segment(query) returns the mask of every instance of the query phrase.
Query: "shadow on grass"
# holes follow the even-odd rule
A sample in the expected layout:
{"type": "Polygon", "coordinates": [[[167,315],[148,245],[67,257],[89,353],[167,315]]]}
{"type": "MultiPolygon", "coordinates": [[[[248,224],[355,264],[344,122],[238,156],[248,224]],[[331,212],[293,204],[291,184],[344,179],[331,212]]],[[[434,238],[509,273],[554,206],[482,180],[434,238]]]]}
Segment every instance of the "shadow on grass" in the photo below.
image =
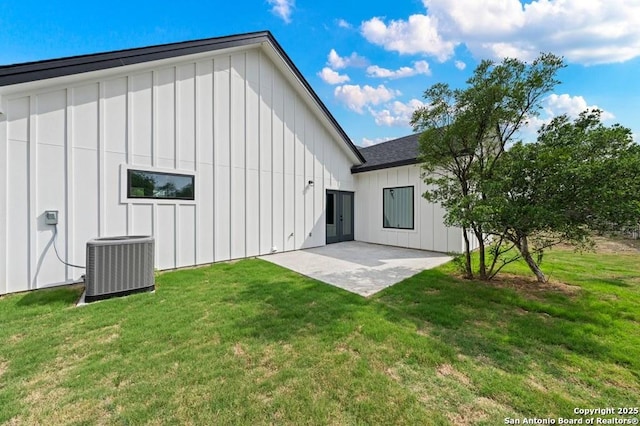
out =
{"type": "Polygon", "coordinates": [[[251,277],[245,277],[243,285],[239,291],[224,298],[227,303],[244,303],[257,308],[236,321],[236,325],[246,336],[276,341],[288,340],[292,336],[299,336],[317,334],[343,334],[349,331],[339,327],[369,303],[362,297],[295,273],[265,262],[261,264],[254,264],[256,269],[262,269],[264,273],[251,277]]]}
{"type": "Polygon", "coordinates": [[[28,292],[17,301],[16,305],[25,307],[30,306],[40,306],[51,305],[56,307],[61,306],[65,306],[73,304],[77,301],[82,291],[82,285],[73,284],[75,285],[65,286],[28,292]]]}
{"type": "MultiPolygon", "coordinates": [[[[566,350],[598,359],[611,358],[610,348],[599,339],[610,325],[606,312],[593,315],[589,313],[587,302],[579,298],[560,297],[556,294],[540,295],[535,299],[528,299],[514,290],[470,281],[460,281],[438,270],[426,271],[385,290],[371,299],[366,299],[264,262],[251,261],[251,274],[244,273],[238,266],[229,273],[238,274],[238,289],[221,296],[222,301],[231,306],[243,306],[242,315],[232,315],[232,325],[238,336],[279,343],[297,337],[318,336],[322,339],[336,341],[352,333],[364,315],[370,319],[362,321],[370,327],[373,318],[384,318],[385,324],[377,324],[378,331],[367,335],[380,341],[390,338],[390,334],[408,331],[402,325],[413,324],[418,331],[428,329],[429,336],[428,343],[439,348],[437,352],[445,357],[450,351],[445,348],[455,348],[459,353],[474,358],[481,358],[506,371],[513,372],[527,371],[533,359],[547,359],[551,356],[559,357],[566,350]]],[[[622,363],[628,363],[627,359],[618,359],[622,363]]]]}
{"type": "MultiPolygon", "coordinates": [[[[626,283],[620,279],[598,279],[599,283],[613,286],[617,287],[628,288],[632,287],[630,284],[626,283]]],[[[631,278],[633,277],[628,277],[631,278]]]]}
{"type": "MultiPolygon", "coordinates": [[[[364,335],[377,341],[394,340],[393,333],[411,334],[414,329],[428,334],[428,339],[415,333],[420,351],[426,345],[439,346],[438,353],[447,358],[452,349],[470,357],[485,359],[506,371],[524,371],[534,359],[550,360],[549,354],[557,358],[570,351],[597,359],[613,360],[620,364],[637,366],[637,361],[630,360],[632,355],[611,349],[611,335],[616,329],[613,320],[620,320],[620,306],[613,302],[605,302],[588,293],[569,297],[559,297],[557,293],[537,294],[535,298],[528,298],[517,291],[469,281],[461,281],[439,270],[428,270],[387,289],[369,300],[260,260],[245,261],[163,274],[158,279],[158,291],[154,298],[129,298],[126,303],[106,303],[91,308],[100,319],[90,322],[94,328],[121,321],[123,330],[123,353],[133,351],[142,336],[133,335],[127,340],[129,330],[144,330],[144,342],[157,341],[169,346],[188,340],[201,331],[218,337],[222,342],[232,343],[244,337],[277,344],[300,337],[315,336],[328,341],[337,341],[355,332],[360,324],[366,324],[364,335]]],[[[80,292],[79,288],[67,287],[27,293],[14,303],[18,306],[42,306],[48,309],[57,309],[73,304],[80,292]]],[[[414,338],[407,337],[408,345],[414,345],[414,338]]]]}
{"type": "MultiPolygon", "coordinates": [[[[505,371],[514,372],[526,371],[534,359],[548,359],[550,353],[558,357],[564,349],[599,360],[615,358],[607,344],[601,338],[607,335],[610,322],[608,315],[615,314],[611,306],[598,305],[598,309],[607,309],[611,311],[590,315],[589,305],[580,295],[573,298],[558,298],[552,294],[541,300],[529,299],[511,289],[493,287],[489,284],[457,280],[437,270],[429,270],[417,275],[381,293],[377,299],[395,312],[394,316],[401,315],[414,321],[418,329],[427,328],[444,343],[452,345],[466,356],[487,360],[505,371]]],[[[627,364],[630,360],[619,358],[617,362],[627,364]]]]}

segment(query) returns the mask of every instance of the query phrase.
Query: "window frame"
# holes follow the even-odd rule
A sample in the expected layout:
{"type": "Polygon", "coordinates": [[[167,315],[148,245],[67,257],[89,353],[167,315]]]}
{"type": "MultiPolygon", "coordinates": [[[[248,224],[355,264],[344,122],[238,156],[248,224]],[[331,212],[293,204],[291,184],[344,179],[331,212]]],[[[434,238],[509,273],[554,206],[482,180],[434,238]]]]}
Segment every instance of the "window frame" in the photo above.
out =
{"type": "Polygon", "coordinates": [[[387,187],[383,187],[383,214],[382,221],[383,229],[408,230],[406,231],[415,230],[415,185],[404,185],[406,186],[387,187]],[[411,188],[411,198],[410,196],[411,204],[411,227],[389,226],[385,226],[385,216],[386,206],[385,195],[385,191],[389,190],[404,189],[406,188],[411,188]]]}
{"type": "Polygon", "coordinates": [[[126,178],[125,195],[128,200],[159,200],[170,201],[174,200],[179,201],[195,201],[196,188],[195,187],[195,174],[176,172],[152,170],[143,168],[126,168],[126,178]],[[131,175],[136,172],[139,173],[172,176],[190,178],[193,190],[193,193],[191,197],[166,197],[138,195],[133,195],[131,192],[131,175]]]}

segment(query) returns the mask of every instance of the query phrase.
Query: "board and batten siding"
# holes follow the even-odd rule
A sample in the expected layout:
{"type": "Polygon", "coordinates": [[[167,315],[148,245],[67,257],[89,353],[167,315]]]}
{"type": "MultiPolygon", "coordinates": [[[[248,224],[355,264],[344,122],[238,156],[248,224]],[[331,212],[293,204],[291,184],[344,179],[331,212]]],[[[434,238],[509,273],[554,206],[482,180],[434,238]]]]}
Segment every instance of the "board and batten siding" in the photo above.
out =
{"type": "Polygon", "coordinates": [[[420,176],[421,172],[419,165],[409,165],[359,173],[355,174],[356,193],[355,212],[355,239],[359,241],[440,252],[462,252],[464,247],[461,229],[444,225],[444,218],[445,210],[440,204],[428,202],[422,196],[426,189],[426,185],[420,176]],[[383,228],[383,188],[414,186],[414,229],[383,228]]]}
{"type": "Polygon", "coordinates": [[[53,246],[53,226],[45,225],[44,210],[59,210],[57,247],[61,257],[72,264],[85,265],[86,242],[91,238],[122,235],[153,235],[156,240],[156,269],[169,269],[265,254],[325,244],[324,210],[325,188],[354,190],[351,163],[341,144],[317,116],[311,99],[259,48],[195,59],[178,58],[174,64],[143,69],[91,80],[89,75],[72,85],[52,86],[36,91],[3,95],[0,122],[0,167],[4,172],[4,184],[0,186],[0,255],[0,294],[72,282],[81,276],[84,270],[65,266],[56,257],[53,246]],[[195,201],[132,199],[126,197],[126,168],[195,174],[195,201]]]}

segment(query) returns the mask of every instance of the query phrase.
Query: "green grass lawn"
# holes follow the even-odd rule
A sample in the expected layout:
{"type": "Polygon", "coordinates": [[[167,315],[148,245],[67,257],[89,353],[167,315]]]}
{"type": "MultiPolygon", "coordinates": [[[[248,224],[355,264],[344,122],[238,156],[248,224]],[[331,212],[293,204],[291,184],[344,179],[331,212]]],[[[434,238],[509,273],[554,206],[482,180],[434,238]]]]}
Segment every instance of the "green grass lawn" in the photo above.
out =
{"type": "Polygon", "coordinates": [[[580,254],[554,250],[545,259],[544,269],[557,284],[546,289],[524,288],[518,274],[527,274],[523,265],[513,265],[509,276],[492,285],[455,279],[452,264],[414,276],[368,300],[301,276],[260,260],[248,260],[159,275],[156,294],[140,294],[75,308],[80,288],[43,290],[0,298],[0,423],[28,424],[504,424],[504,418],[543,417],[574,417],[573,408],[636,407],[640,404],[640,254],[580,254]]]}

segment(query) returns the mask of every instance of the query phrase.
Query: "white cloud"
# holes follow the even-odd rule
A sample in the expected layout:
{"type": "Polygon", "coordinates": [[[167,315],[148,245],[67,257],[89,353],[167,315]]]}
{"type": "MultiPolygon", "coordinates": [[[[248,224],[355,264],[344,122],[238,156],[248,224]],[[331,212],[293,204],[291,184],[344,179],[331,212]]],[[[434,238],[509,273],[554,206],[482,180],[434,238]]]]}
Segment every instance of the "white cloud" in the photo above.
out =
{"type": "Polygon", "coordinates": [[[438,31],[437,19],[426,15],[416,14],[409,17],[407,21],[401,20],[391,20],[387,25],[380,17],[375,17],[361,24],[361,34],[371,43],[382,46],[387,50],[405,54],[426,54],[434,56],[440,61],[444,61],[452,55],[455,44],[450,41],[443,40],[438,31]]]}
{"type": "Polygon", "coordinates": [[[373,139],[369,139],[365,137],[363,137],[360,146],[365,147],[371,146],[374,145],[391,140],[396,138],[388,137],[381,137],[373,139]]]}
{"type": "Polygon", "coordinates": [[[349,109],[362,114],[364,106],[376,105],[387,102],[401,94],[399,91],[386,88],[383,84],[375,88],[366,84],[363,88],[359,85],[343,85],[335,88],[334,95],[338,100],[346,105],[349,109]]]}
{"type": "Polygon", "coordinates": [[[572,96],[568,94],[552,94],[543,100],[542,105],[542,110],[539,116],[535,117],[530,117],[527,125],[522,128],[521,137],[526,140],[535,140],[537,132],[543,124],[549,124],[554,117],[565,114],[571,119],[577,118],[580,113],[588,109],[600,109],[602,110],[601,117],[602,121],[612,120],[616,117],[610,112],[603,110],[594,104],[589,105],[583,96],[572,96]]]}
{"type": "Polygon", "coordinates": [[[338,27],[347,29],[351,29],[352,27],[352,25],[344,19],[341,18],[336,21],[338,27]]]}
{"type": "Polygon", "coordinates": [[[331,85],[339,84],[350,81],[349,75],[342,75],[335,71],[327,67],[324,67],[321,72],[318,73],[322,80],[331,85]]]}
{"type": "Polygon", "coordinates": [[[278,16],[286,22],[284,23],[291,23],[291,18],[292,10],[295,5],[295,0],[267,0],[272,7],[271,12],[278,16]]]}
{"type": "Polygon", "coordinates": [[[414,62],[414,68],[418,74],[422,74],[429,75],[431,74],[431,69],[430,71],[429,65],[426,61],[420,60],[422,61],[418,61],[414,62]]]}
{"type": "MultiPolygon", "coordinates": [[[[581,112],[587,109],[601,109],[596,105],[588,105],[585,99],[581,96],[571,96],[568,94],[560,94],[562,95],[552,94],[544,100],[544,111],[551,117],[563,114],[567,114],[571,118],[577,118],[581,112]]],[[[614,119],[614,114],[603,110],[601,117],[603,121],[614,119]]]]}
{"type": "Polygon", "coordinates": [[[456,60],[455,63],[455,67],[459,70],[464,70],[466,67],[466,63],[462,62],[464,61],[456,60]]]}
{"type": "Polygon", "coordinates": [[[363,67],[368,65],[368,61],[363,57],[354,52],[348,57],[342,57],[337,53],[335,49],[331,49],[331,50],[328,56],[327,64],[336,69],[342,69],[348,67],[363,67]]]}
{"type": "Polygon", "coordinates": [[[417,99],[411,99],[408,103],[403,103],[398,100],[386,105],[382,110],[375,110],[369,107],[369,111],[374,118],[377,125],[384,126],[391,126],[408,127],[414,111],[425,106],[425,103],[417,99]]]}
{"type": "Polygon", "coordinates": [[[439,31],[448,36],[465,36],[489,38],[511,33],[515,29],[521,27],[524,22],[524,13],[520,0],[487,0],[483,1],[471,0],[422,0],[430,16],[436,18],[439,31]]]}
{"type": "Polygon", "coordinates": [[[394,71],[374,65],[367,67],[367,74],[372,77],[398,79],[413,76],[420,74],[430,75],[431,73],[428,63],[425,61],[416,61],[413,67],[402,67],[394,71]]]}
{"type": "Polygon", "coordinates": [[[507,56],[530,61],[542,51],[549,51],[566,57],[568,61],[586,64],[621,62],[640,56],[640,2],[633,0],[535,0],[523,5],[520,0],[487,0],[480,2],[476,0],[423,0],[436,31],[438,37],[452,43],[464,43],[476,57],[500,59],[507,56]]]}
{"type": "Polygon", "coordinates": [[[360,29],[363,36],[370,42],[401,54],[427,54],[443,62],[452,56],[455,45],[464,44],[478,58],[488,57],[499,60],[505,57],[514,57],[524,60],[531,60],[543,52],[553,52],[564,57],[570,62],[588,64],[623,62],[640,56],[640,2],[636,0],[532,0],[525,3],[521,0],[422,0],[428,14],[414,14],[403,20],[387,20],[378,16],[362,22],[360,29]]]}

